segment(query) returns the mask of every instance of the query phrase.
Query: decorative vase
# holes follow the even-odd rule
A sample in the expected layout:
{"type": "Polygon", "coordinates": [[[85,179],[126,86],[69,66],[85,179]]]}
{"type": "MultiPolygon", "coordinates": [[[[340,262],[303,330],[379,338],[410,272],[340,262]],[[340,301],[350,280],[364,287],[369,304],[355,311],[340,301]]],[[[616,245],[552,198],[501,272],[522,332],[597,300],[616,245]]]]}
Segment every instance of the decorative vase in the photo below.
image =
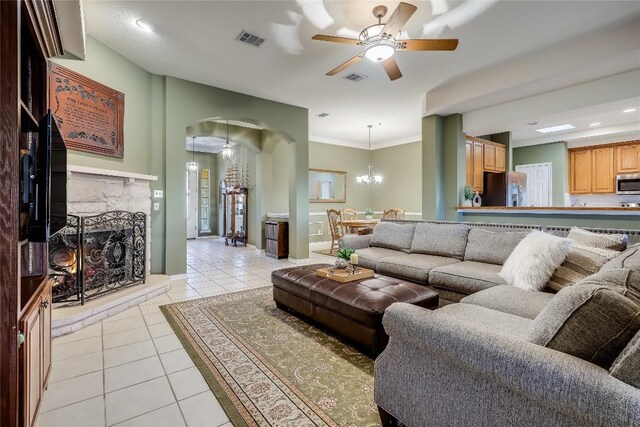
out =
{"type": "Polygon", "coordinates": [[[343,269],[347,267],[348,263],[348,261],[342,258],[336,258],[335,264],[336,268],[343,269]]]}
{"type": "Polygon", "coordinates": [[[462,204],[463,207],[471,207],[472,205],[472,200],[468,199],[464,199],[463,203],[462,204]]]}
{"type": "Polygon", "coordinates": [[[373,219],[373,215],[365,215],[365,219],[367,220],[371,220],[373,219]]]}
{"type": "Polygon", "coordinates": [[[475,194],[472,201],[472,206],[475,207],[481,207],[481,197],[479,194],[479,192],[475,192],[475,194]]]}

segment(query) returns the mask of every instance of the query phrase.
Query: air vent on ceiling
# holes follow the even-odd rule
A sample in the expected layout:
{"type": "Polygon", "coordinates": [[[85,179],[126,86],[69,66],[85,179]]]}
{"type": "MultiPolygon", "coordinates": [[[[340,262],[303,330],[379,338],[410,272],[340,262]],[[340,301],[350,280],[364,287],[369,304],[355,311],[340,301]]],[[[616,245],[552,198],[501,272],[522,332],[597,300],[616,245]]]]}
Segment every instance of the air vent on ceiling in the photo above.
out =
{"type": "Polygon", "coordinates": [[[237,35],[236,40],[256,47],[260,47],[265,41],[265,39],[259,36],[249,33],[244,30],[242,30],[238,36],[237,35]]]}
{"type": "Polygon", "coordinates": [[[328,113],[321,113],[317,115],[317,117],[322,118],[324,118],[328,116],[330,114],[328,113]]]}
{"type": "Polygon", "coordinates": [[[354,82],[358,82],[367,78],[367,76],[357,73],[352,73],[344,77],[346,79],[354,82]]]}

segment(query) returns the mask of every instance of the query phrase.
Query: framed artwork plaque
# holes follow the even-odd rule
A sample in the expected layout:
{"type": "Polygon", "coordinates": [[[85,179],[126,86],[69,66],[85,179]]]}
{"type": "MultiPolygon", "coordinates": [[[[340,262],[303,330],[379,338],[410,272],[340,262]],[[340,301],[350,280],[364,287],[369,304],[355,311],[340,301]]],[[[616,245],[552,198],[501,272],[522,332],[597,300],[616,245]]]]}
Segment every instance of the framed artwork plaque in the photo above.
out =
{"type": "Polygon", "coordinates": [[[118,158],[123,158],[124,152],[123,127],[124,121],[124,94],[66,68],[52,62],[48,62],[49,100],[49,106],[67,147],[74,150],[118,158]]]}

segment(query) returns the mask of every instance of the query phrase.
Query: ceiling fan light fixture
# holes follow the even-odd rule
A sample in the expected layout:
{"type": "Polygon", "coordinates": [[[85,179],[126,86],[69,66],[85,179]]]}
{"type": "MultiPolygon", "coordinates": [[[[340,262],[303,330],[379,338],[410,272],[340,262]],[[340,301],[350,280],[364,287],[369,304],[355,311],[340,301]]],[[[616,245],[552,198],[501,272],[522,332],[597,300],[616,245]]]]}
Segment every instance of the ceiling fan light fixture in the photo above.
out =
{"type": "Polygon", "coordinates": [[[388,40],[380,40],[367,46],[365,50],[365,57],[373,62],[381,62],[393,56],[396,50],[395,47],[395,42],[388,40]]]}

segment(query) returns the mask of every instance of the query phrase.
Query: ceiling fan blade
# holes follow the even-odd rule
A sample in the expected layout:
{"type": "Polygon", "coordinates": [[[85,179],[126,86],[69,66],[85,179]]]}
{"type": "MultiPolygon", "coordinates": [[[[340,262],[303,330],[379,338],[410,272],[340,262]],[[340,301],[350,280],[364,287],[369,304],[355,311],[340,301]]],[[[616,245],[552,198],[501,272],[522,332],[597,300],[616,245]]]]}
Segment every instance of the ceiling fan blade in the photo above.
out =
{"type": "Polygon", "coordinates": [[[382,64],[391,81],[393,81],[403,76],[396,61],[393,56],[382,62],[382,64]]]}
{"type": "Polygon", "coordinates": [[[397,44],[398,50],[413,51],[450,51],[455,50],[458,44],[458,39],[408,39],[406,40],[398,40],[397,44]]]}
{"type": "Polygon", "coordinates": [[[358,62],[364,57],[364,56],[363,52],[345,62],[332,70],[326,73],[327,76],[332,76],[344,70],[358,62]]]}
{"type": "Polygon", "coordinates": [[[356,45],[360,43],[360,40],[350,38],[318,34],[312,37],[313,40],[316,40],[332,42],[347,44],[356,45]]]}
{"type": "Polygon", "coordinates": [[[381,33],[385,33],[393,37],[396,37],[403,27],[414,13],[418,7],[407,3],[401,2],[390,17],[383,28],[381,33]]]}

